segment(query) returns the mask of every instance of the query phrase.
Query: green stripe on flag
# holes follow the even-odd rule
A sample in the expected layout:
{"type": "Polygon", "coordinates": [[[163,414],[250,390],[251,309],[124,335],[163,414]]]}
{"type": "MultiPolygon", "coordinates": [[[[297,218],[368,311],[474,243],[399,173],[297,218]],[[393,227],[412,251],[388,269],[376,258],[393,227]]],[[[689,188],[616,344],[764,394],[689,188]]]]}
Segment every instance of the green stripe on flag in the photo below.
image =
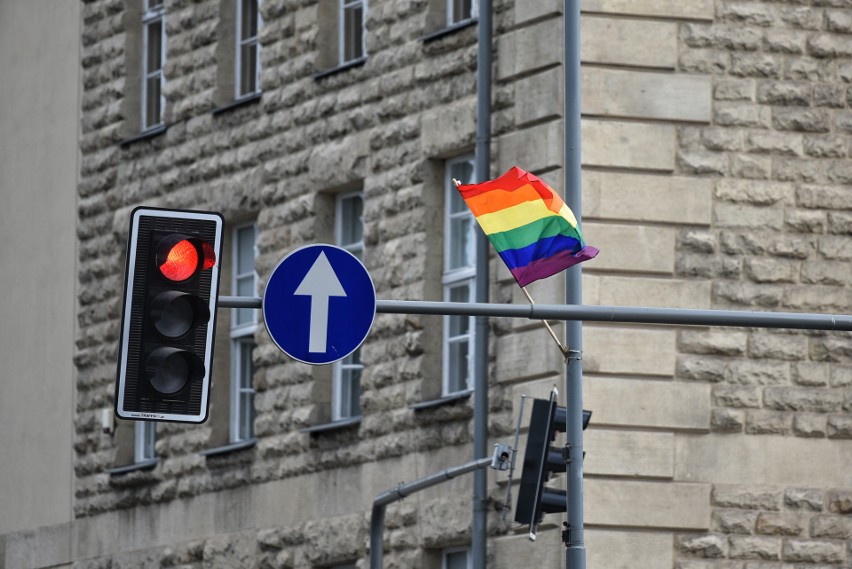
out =
{"type": "Polygon", "coordinates": [[[507,250],[523,248],[539,240],[561,234],[576,238],[582,242],[582,237],[579,231],[575,228],[563,217],[556,215],[538,220],[512,230],[491,234],[487,236],[497,252],[502,252],[507,250]]]}

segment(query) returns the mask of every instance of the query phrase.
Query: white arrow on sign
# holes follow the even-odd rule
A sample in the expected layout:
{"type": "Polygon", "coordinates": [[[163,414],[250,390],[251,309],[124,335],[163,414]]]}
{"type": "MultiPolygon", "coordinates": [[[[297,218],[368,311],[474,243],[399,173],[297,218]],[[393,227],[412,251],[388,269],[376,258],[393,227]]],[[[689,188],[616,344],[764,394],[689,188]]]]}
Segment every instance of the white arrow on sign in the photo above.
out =
{"type": "Polygon", "coordinates": [[[325,254],[322,251],[293,294],[311,297],[309,352],[314,353],[324,353],[327,349],[327,345],[329,310],[329,298],[333,296],[338,297],[347,297],[346,293],[325,254]]]}

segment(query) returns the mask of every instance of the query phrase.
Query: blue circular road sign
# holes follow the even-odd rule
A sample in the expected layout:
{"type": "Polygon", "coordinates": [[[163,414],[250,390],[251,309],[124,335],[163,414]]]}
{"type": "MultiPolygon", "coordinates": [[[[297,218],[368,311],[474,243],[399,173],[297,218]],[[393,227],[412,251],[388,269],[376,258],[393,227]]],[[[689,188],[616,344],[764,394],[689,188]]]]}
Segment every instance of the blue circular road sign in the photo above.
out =
{"type": "Polygon", "coordinates": [[[374,321],[376,310],[376,297],[374,285],[365,267],[357,257],[340,247],[316,244],[303,247],[292,252],[280,261],[270,276],[263,297],[262,307],[265,324],[272,339],[281,350],[296,360],[313,365],[327,364],[340,360],[355,351],[365,339],[374,321]]]}

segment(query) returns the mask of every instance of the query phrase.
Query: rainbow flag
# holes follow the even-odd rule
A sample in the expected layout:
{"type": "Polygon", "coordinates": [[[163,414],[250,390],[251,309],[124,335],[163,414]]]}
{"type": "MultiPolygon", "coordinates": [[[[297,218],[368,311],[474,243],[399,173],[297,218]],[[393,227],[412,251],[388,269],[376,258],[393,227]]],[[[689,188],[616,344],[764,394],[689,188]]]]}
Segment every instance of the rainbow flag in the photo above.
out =
{"type": "Polygon", "coordinates": [[[461,185],[457,188],[479,224],[521,287],[537,280],[551,276],[571,266],[595,257],[599,250],[585,244],[575,216],[555,191],[539,178],[517,167],[513,167],[499,178],[478,184],[461,185]]]}

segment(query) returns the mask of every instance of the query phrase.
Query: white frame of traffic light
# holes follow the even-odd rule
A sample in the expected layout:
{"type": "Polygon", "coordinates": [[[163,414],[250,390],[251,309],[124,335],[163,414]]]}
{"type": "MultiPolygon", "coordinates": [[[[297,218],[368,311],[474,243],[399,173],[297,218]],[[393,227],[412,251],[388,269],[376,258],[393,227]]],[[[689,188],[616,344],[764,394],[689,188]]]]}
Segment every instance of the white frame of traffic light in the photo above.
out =
{"type": "MultiPolygon", "coordinates": [[[[142,206],[134,209],[131,214],[125,273],[124,296],[122,302],[122,317],[115,396],[115,414],[119,419],[170,422],[201,423],[207,420],[213,346],[215,333],[218,293],[221,269],[220,263],[224,225],[224,219],[220,213],[210,212],[166,209],[142,206]],[[209,243],[216,258],[211,269],[209,298],[206,305],[209,314],[206,333],[200,396],[201,404],[198,413],[168,413],[154,412],[150,413],[126,408],[125,403],[129,346],[131,341],[131,315],[134,305],[134,287],[136,283],[137,251],[139,240],[140,221],[143,216],[164,219],[172,219],[183,222],[194,222],[213,223],[214,243],[209,243]]],[[[155,248],[151,248],[150,255],[156,255],[155,248]]],[[[187,235],[194,239],[198,235],[187,235]]],[[[203,263],[203,256],[197,262],[203,263]]],[[[144,328],[144,322],[138,324],[144,328]]],[[[179,230],[172,230],[177,234],[179,230]]]]}

